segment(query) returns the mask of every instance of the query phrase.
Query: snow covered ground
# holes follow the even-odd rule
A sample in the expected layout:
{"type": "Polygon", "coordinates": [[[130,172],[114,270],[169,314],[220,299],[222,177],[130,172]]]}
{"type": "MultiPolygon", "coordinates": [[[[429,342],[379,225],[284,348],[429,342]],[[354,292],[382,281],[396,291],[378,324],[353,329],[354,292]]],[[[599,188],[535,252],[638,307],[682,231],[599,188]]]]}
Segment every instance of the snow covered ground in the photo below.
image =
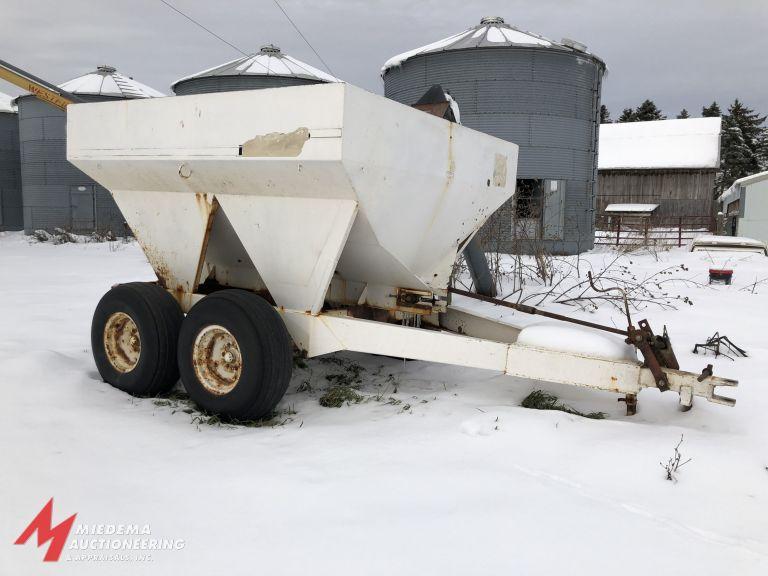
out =
{"type": "MultiPolygon", "coordinates": [[[[37,244],[16,233],[0,234],[0,384],[3,402],[0,437],[0,574],[567,574],[768,574],[768,401],[764,384],[768,368],[768,281],[744,288],[768,276],[768,257],[719,253],[711,257],[735,270],[734,285],[705,286],[711,256],[682,250],[622,257],[620,263],[639,279],[676,265],[684,265],[671,275],[698,283],[668,282],[661,286],[678,309],[647,308],[643,313],[659,331],[666,322],[683,368],[696,372],[711,361],[717,374],[740,379],[735,409],[698,401],[691,412],[679,413],[674,394],[640,393],[638,415],[628,418],[613,394],[524,381],[476,370],[352,354],[340,356],[344,366],[315,359],[297,371],[273,426],[231,427],[208,422],[177,399],[134,399],[101,382],[91,359],[89,333],[92,310],[113,283],[155,278],[136,244],[37,244]],[[180,549],[151,551],[151,561],[137,561],[131,550],[127,561],[79,560],[77,527],[102,525],[147,525],[152,537],[181,543],[180,549]],[[78,513],[59,563],[41,563],[46,547],[11,544],[52,496],[54,524],[78,513]],[[326,409],[317,402],[329,382],[324,376],[362,367],[361,403],[326,409]],[[607,412],[604,421],[519,407],[523,397],[541,387],[578,410],[607,412]],[[692,355],[691,347],[717,331],[727,335],[751,355],[734,361],[692,355]],[[682,434],[682,456],[693,459],[681,469],[677,484],[666,480],[660,463],[670,457],[682,434]]],[[[621,326],[620,313],[604,305],[592,313],[549,302],[548,309],[621,326]]],[[[587,268],[598,270],[616,257],[611,251],[581,257],[581,281],[587,268]]],[[[463,300],[493,316],[516,314],[463,300]]]]}

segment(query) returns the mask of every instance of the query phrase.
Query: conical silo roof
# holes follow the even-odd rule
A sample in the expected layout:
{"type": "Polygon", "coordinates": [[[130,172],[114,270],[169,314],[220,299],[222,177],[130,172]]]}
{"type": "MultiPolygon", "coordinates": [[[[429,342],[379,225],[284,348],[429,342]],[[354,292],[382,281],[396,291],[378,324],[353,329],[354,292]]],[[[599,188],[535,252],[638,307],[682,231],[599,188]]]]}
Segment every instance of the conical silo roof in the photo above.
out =
{"type": "Polygon", "coordinates": [[[180,79],[173,83],[171,87],[174,92],[177,85],[183,82],[194,79],[212,77],[253,76],[274,76],[296,78],[320,82],[343,82],[341,80],[282,52],[279,47],[270,44],[262,47],[258,53],[248,55],[180,79]]]}
{"type": "Polygon", "coordinates": [[[476,48],[525,47],[565,50],[571,52],[578,52],[587,54],[587,47],[577,42],[565,39],[560,42],[555,42],[537,34],[520,30],[508,24],[500,17],[484,17],[479,24],[456,34],[429,44],[397,55],[387,60],[382,68],[382,73],[392,67],[401,65],[407,60],[419,55],[446,51],[476,48]]]}
{"type": "Polygon", "coordinates": [[[164,94],[154,89],[118,72],[114,67],[104,65],[98,66],[96,70],[63,83],[59,87],[73,94],[122,98],[145,98],[164,97],[164,94]]]}

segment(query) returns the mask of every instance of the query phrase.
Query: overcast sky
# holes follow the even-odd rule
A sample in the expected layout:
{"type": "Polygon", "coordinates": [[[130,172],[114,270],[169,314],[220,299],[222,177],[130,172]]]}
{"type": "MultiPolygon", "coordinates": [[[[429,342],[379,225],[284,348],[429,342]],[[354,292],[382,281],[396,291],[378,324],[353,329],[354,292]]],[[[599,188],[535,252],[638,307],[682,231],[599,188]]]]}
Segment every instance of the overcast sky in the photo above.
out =
{"type": "MultiPolygon", "coordinates": [[[[702,106],[716,99],[722,107],[737,97],[763,113],[768,113],[768,0],[397,0],[377,1],[341,0],[281,0],[282,4],[338,77],[375,92],[383,92],[378,68],[390,56],[464,30],[488,15],[501,16],[510,24],[555,40],[566,37],[578,40],[606,61],[610,71],[604,85],[603,101],[616,119],[622,108],[639,104],[644,98],[652,98],[670,118],[684,107],[697,116],[702,106]]],[[[108,64],[165,93],[175,79],[238,57],[238,53],[169,9],[159,0],[68,0],[62,1],[0,0],[0,58],[57,84],[91,70],[98,64],[108,64]]],[[[168,0],[246,52],[272,41],[286,52],[317,67],[323,67],[271,0],[168,0]]],[[[0,80],[0,91],[15,95],[20,91],[0,80]]]]}

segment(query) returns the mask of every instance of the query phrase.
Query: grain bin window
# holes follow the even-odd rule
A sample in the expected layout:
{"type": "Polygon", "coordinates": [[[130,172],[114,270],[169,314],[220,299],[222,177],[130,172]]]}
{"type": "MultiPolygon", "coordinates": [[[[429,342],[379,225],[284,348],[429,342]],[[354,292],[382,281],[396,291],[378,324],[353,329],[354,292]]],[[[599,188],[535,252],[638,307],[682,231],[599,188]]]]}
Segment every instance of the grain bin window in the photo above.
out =
{"type": "Polygon", "coordinates": [[[515,219],[540,219],[542,211],[543,189],[543,181],[539,179],[518,179],[516,185],[515,219]]]}

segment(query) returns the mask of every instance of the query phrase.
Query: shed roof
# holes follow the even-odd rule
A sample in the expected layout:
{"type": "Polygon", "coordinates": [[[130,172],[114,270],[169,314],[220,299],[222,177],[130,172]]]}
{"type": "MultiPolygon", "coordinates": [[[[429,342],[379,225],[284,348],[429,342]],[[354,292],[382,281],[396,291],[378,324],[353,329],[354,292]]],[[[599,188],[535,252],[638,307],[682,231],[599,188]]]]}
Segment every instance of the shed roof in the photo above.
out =
{"type": "Polygon", "coordinates": [[[11,113],[16,112],[16,107],[12,103],[13,98],[10,96],[1,92],[0,93],[0,113],[11,113]]]}
{"type": "Polygon", "coordinates": [[[735,180],[731,187],[721,194],[718,199],[719,202],[727,204],[739,198],[739,186],[745,186],[768,179],[768,171],[757,173],[735,180]]]}
{"type": "Polygon", "coordinates": [[[644,213],[649,214],[656,210],[659,206],[659,204],[610,204],[605,208],[605,212],[612,213],[618,213],[620,212],[625,213],[629,212],[634,213],[644,213]]]}
{"type": "Polygon", "coordinates": [[[172,90],[181,82],[197,78],[221,76],[245,76],[243,75],[293,77],[313,80],[321,82],[341,82],[343,81],[284,53],[275,45],[269,44],[261,47],[258,53],[245,56],[182,78],[174,82],[171,86],[172,90]]]}
{"type": "Polygon", "coordinates": [[[757,173],[738,179],[733,183],[744,186],[752,184],[763,180],[768,179],[768,171],[765,171],[757,173]]]}
{"type": "Polygon", "coordinates": [[[600,124],[598,166],[599,170],[614,169],[690,169],[715,168],[719,167],[721,117],[600,124]]]}
{"type": "Polygon", "coordinates": [[[114,67],[104,65],[98,66],[96,70],[63,83],[58,86],[70,93],[77,94],[105,96],[123,98],[144,98],[163,97],[164,94],[156,90],[118,72],[114,67]]]}
{"type": "Polygon", "coordinates": [[[552,48],[592,55],[588,53],[585,45],[565,38],[560,42],[555,42],[537,34],[520,30],[508,24],[500,17],[486,17],[481,19],[480,23],[461,32],[429,44],[394,56],[385,62],[382,68],[382,73],[388,69],[400,65],[407,60],[418,55],[439,52],[472,48],[492,48],[516,46],[547,48],[552,48]]]}

